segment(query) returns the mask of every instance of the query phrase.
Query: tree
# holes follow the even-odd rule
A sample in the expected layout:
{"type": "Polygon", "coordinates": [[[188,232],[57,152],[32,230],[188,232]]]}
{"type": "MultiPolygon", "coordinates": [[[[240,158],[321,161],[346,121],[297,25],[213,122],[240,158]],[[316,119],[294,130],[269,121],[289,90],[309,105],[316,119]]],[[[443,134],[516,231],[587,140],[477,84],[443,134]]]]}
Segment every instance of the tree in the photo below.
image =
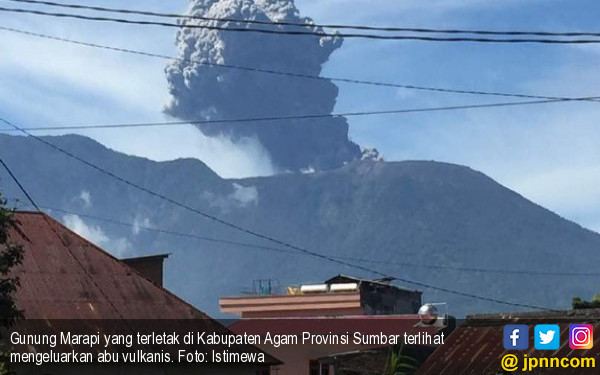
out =
{"type": "MultiPolygon", "coordinates": [[[[20,284],[18,276],[11,274],[11,270],[22,262],[23,258],[23,251],[22,247],[11,242],[8,234],[9,228],[16,228],[16,222],[13,215],[13,211],[6,208],[6,201],[0,193],[0,328],[4,331],[8,330],[14,323],[18,319],[23,317],[23,313],[17,308],[14,298],[14,294],[20,284]]],[[[1,343],[2,337],[0,337],[0,375],[9,374],[8,362],[9,349],[1,343]]]]}
{"type": "Polygon", "coordinates": [[[419,366],[419,362],[412,357],[405,354],[405,344],[395,346],[391,347],[389,352],[388,359],[386,364],[386,368],[383,375],[410,375],[414,374],[417,370],[419,366]]]}
{"type": "Polygon", "coordinates": [[[586,301],[579,297],[576,297],[572,299],[572,305],[573,309],[587,309],[600,308],[600,294],[595,294],[592,299],[591,301],[586,301]]]}

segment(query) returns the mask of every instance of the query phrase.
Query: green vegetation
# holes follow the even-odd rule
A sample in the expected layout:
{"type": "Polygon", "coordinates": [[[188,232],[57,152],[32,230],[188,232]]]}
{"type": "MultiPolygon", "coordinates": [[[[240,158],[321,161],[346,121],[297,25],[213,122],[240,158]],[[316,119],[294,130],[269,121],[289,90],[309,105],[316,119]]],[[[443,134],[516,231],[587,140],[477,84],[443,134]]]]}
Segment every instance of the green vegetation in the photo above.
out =
{"type": "Polygon", "coordinates": [[[600,308],[600,294],[596,294],[592,297],[592,301],[586,301],[579,297],[574,297],[572,300],[572,305],[573,309],[585,309],[600,308]]]}
{"type": "MultiPolygon", "coordinates": [[[[17,319],[22,318],[23,314],[16,306],[13,296],[19,284],[19,278],[11,273],[12,268],[22,263],[23,257],[23,249],[19,246],[11,242],[8,234],[8,230],[16,225],[13,215],[13,211],[6,208],[6,201],[0,193],[0,330],[5,331],[11,327],[17,319]]],[[[8,364],[8,356],[11,350],[4,345],[0,335],[0,375],[11,374],[8,364]]]]}
{"type": "Polygon", "coordinates": [[[384,369],[383,375],[410,375],[414,374],[417,370],[419,366],[419,362],[415,359],[405,354],[405,345],[404,344],[391,347],[386,365],[386,369],[384,369]]]}

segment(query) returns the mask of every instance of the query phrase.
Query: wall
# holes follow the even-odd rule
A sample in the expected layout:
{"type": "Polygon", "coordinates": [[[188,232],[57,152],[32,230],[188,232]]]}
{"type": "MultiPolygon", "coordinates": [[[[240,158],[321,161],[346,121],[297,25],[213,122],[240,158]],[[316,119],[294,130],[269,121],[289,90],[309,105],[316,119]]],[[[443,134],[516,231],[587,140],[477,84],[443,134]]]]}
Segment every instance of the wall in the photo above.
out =
{"type": "Polygon", "coordinates": [[[416,314],[421,305],[421,293],[417,292],[400,289],[393,286],[377,283],[361,282],[360,286],[361,290],[361,304],[366,315],[405,314],[416,314]]]}

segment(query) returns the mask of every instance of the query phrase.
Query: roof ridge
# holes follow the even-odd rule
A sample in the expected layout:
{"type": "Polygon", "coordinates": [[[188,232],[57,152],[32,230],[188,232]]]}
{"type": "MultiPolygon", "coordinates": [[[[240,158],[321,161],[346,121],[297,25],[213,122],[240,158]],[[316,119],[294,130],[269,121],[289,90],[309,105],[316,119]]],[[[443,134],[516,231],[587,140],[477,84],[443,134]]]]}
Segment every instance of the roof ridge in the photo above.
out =
{"type": "MultiPolygon", "coordinates": [[[[152,288],[156,289],[162,293],[165,293],[191,309],[192,313],[202,319],[210,319],[215,320],[199,309],[167,289],[152,282],[145,277],[136,269],[128,265],[120,259],[101,248],[97,245],[78,234],[54,218],[43,212],[36,212],[28,211],[23,214],[32,214],[48,218],[51,225],[58,226],[59,230],[78,239],[86,245],[92,248],[109,259],[115,262],[137,276],[152,288]]],[[[103,295],[102,289],[100,285],[96,286],[103,295]]],[[[26,232],[20,223],[19,225],[25,234],[26,232]]],[[[17,216],[22,214],[17,212],[17,216]]],[[[107,295],[105,298],[109,298],[107,295]]]]}

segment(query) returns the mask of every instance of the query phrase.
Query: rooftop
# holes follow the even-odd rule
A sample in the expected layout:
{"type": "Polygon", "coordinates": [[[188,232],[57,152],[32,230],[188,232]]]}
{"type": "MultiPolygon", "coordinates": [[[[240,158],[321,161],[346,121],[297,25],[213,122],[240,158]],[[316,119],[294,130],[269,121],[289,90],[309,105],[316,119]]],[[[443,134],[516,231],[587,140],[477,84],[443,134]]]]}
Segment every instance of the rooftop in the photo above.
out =
{"type": "Polygon", "coordinates": [[[166,319],[172,318],[177,319],[189,318],[208,319],[208,316],[164,288],[155,285],[126,264],[70,230],[46,214],[19,212],[14,215],[18,223],[18,229],[10,232],[10,239],[24,247],[24,259],[22,264],[13,270],[20,277],[21,285],[15,296],[17,306],[25,311],[26,319],[166,319]]]}
{"type": "MultiPolygon", "coordinates": [[[[600,332],[600,309],[593,310],[576,310],[557,312],[543,312],[473,315],[468,317],[465,323],[453,331],[444,344],[433,353],[419,370],[418,375],[450,374],[454,375],[481,374],[494,374],[503,373],[501,367],[501,359],[504,355],[515,352],[505,350],[503,346],[503,326],[507,324],[526,324],[530,326],[530,342],[529,349],[521,352],[531,357],[554,357],[558,358],[567,357],[593,357],[600,363],[600,337],[596,336],[593,348],[588,350],[572,350],[569,346],[569,324],[582,323],[593,324],[595,332],[600,332]],[[561,345],[557,351],[534,349],[532,334],[535,324],[558,324],[561,329],[560,333],[561,345]]],[[[592,371],[588,372],[584,369],[578,368],[546,368],[543,373],[560,375],[597,373],[597,369],[587,369],[592,371]]]]}
{"type": "MultiPolygon", "coordinates": [[[[229,330],[218,322],[167,290],[144,277],[131,267],[70,230],[44,213],[16,212],[17,227],[9,230],[10,241],[23,246],[24,256],[23,263],[12,270],[20,279],[20,285],[15,294],[16,307],[24,311],[25,319],[16,324],[28,324],[34,328],[39,328],[41,323],[47,330],[56,331],[63,327],[80,329],[89,322],[100,331],[109,331],[117,325],[126,326],[139,322],[143,327],[147,319],[173,326],[178,322],[186,322],[187,328],[192,330],[230,334],[229,330]]],[[[234,348],[242,352],[257,352],[257,348],[247,345],[234,348]]],[[[268,363],[278,363],[277,359],[267,356],[268,363]]]]}

